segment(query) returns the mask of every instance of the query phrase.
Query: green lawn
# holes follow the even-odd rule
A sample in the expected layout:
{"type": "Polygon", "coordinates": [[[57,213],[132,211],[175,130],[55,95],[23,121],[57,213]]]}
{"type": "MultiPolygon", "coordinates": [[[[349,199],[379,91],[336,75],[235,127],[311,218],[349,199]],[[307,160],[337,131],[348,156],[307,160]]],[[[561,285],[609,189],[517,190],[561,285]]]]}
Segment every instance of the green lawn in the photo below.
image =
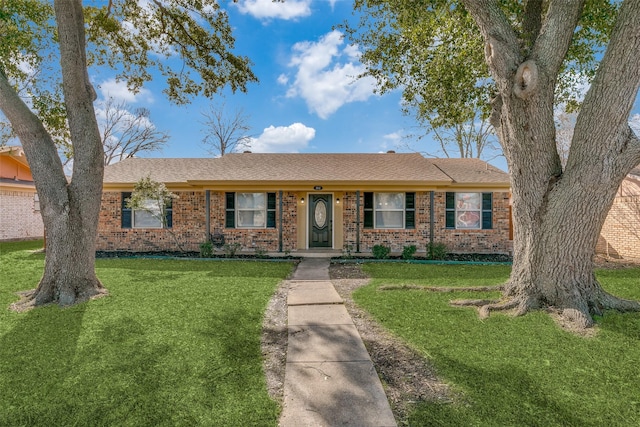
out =
{"type": "Polygon", "coordinates": [[[276,425],[280,406],[268,397],[262,366],[260,343],[262,317],[268,301],[279,283],[292,269],[291,263],[194,261],[184,260],[105,259],[97,261],[97,273],[111,296],[66,309],[53,306],[18,314],[6,308],[17,299],[16,291],[33,288],[42,274],[44,255],[32,253],[42,242],[0,244],[0,425],[15,426],[221,426],[276,425]]]}
{"type": "MultiPolygon", "coordinates": [[[[432,293],[416,290],[376,290],[382,284],[424,284],[440,286],[464,286],[500,284],[508,278],[509,266],[454,266],[387,264],[367,264],[363,267],[374,279],[372,283],[354,293],[354,299],[387,328],[417,349],[434,364],[439,376],[459,394],[455,403],[443,404],[430,403],[418,405],[410,418],[411,426],[640,426],[640,314],[609,313],[597,320],[599,332],[596,338],[580,338],[558,328],[546,313],[535,313],[517,318],[495,313],[485,321],[479,321],[475,310],[448,306],[449,299],[491,297],[499,294],[493,293],[432,293]]],[[[640,300],[640,268],[625,270],[598,271],[597,276],[606,289],[619,296],[640,300]]]]}

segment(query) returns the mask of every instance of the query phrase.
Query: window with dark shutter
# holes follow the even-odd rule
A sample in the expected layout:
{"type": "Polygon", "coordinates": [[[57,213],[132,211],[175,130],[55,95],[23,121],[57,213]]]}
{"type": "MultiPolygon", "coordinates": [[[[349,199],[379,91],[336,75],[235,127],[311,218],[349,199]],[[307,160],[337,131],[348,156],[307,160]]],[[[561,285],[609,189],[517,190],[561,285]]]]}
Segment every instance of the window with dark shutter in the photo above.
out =
{"type": "Polygon", "coordinates": [[[364,192],[364,228],[369,229],[374,228],[374,198],[372,192],[364,192]]]}
{"type": "Polygon", "coordinates": [[[169,199],[165,207],[165,227],[168,228],[172,228],[172,203],[172,199],[169,199]]]}
{"type": "Polygon", "coordinates": [[[415,229],[415,193],[405,193],[405,229],[415,229]]]}
{"type": "Polygon", "coordinates": [[[226,228],[235,228],[235,192],[226,192],[226,207],[225,214],[226,212],[225,225],[226,228]]]}
{"type": "Polygon", "coordinates": [[[445,227],[453,229],[455,228],[455,192],[447,192],[446,195],[445,223],[445,227]]]}
{"type": "Polygon", "coordinates": [[[127,205],[128,200],[131,196],[131,192],[124,192],[120,195],[122,196],[121,205],[121,228],[132,228],[132,209],[128,208],[127,205]]]}
{"type": "Polygon", "coordinates": [[[482,193],[482,229],[492,229],[492,193],[482,193]]]}
{"type": "Polygon", "coordinates": [[[267,193],[267,217],[266,228],[276,228],[276,193],[267,193]]]}

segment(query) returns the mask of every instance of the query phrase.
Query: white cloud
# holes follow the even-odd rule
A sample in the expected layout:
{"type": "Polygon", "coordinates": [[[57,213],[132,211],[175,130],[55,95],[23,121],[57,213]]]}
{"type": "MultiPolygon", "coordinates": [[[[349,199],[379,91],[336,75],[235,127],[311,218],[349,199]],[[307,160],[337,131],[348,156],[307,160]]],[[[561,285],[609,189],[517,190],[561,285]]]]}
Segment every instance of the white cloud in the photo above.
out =
{"type": "Polygon", "coordinates": [[[264,129],[263,133],[257,138],[252,138],[250,143],[251,151],[261,153],[283,153],[291,152],[296,153],[306,148],[308,144],[315,136],[315,129],[308,127],[301,123],[294,123],[288,126],[281,126],[275,127],[272,125],[264,129]]]}
{"type": "Polygon", "coordinates": [[[277,81],[280,85],[285,85],[288,83],[289,79],[285,74],[280,74],[282,75],[278,76],[277,81]]]}
{"type": "Polygon", "coordinates": [[[372,78],[355,79],[357,76],[365,71],[364,65],[354,61],[361,55],[355,46],[350,46],[340,49],[344,42],[343,35],[340,31],[335,30],[323,36],[317,43],[307,41],[296,43],[293,47],[293,55],[289,65],[297,69],[294,81],[287,91],[287,97],[294,97],[299,96],[305,100],[310,111],[325,119],[334,113],[344,104],[357,101],[365,101],[374,94],[375,83],[372,78]]]}
{"type": "Polygon", "coordinates": [[[277,18],[277,19],[290,20],[308,16],[311,14],[310,4],[312,0],[288,0],[284,2],[275,2],[272,0],[241,0],[237,5],[239,11],[243,14],[249,14],[255,18],[263,20],[277,18]]]}
{"type": "Polygon", "coordinates": [[[101,82],[103,83],[98,84],[98,88],[103,98],[112,98],[116,101],[123,101],[129,103],[145,102],[149,103],[153,102],[153,96],[149,90],[142,88],[136,94],[127,88],[126,82],[118,82],[112,78],[101,82]]]}

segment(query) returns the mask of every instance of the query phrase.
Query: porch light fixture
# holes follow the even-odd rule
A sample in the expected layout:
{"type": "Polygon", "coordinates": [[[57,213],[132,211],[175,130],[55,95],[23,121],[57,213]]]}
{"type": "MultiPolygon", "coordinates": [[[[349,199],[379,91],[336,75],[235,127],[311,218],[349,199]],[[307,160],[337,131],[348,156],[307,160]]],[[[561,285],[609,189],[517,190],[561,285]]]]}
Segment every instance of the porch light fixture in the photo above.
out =
{"type": "Polygon", "coordinates": [[[336,204],[340,204],[340,199],[338,198],[336,198],[336,204]]]}
{"type": "Polygon", "coordinates": [[[305,200],[303,196],[301,199],[301,204],[304,204],[305,202],[305,200]]]}

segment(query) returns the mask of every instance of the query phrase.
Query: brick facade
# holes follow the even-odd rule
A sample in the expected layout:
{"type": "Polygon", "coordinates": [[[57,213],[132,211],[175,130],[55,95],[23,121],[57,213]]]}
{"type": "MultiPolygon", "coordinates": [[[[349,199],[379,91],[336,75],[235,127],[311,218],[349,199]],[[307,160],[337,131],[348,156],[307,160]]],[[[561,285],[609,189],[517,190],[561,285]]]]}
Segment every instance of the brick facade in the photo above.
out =
{"type": "MultiPolygon", "coordinates": [[[[509,192],[499,192],[493,193],[493,228],[489,230],[466,230],[446,229],[445,224],[445,192],[434,192],[434,243],[444,243],[448,251],[454,253],[485,253],[510,254],[512,250],[512,243],[509,239],[510,216],[509,205],[509,192]]],[[[404,246],[415,245],[419,251],[424,251],[431,240],[430,235],[430,192],[416,192],[416,229],[396,230],[364,229],[362,223],[364,216],[364,207],[363,192],[360,192],[360,252],[370,252],[374,245],[381,244],[388,246],[395,252],[401,252],[404,246]]],[[[347,192],[344,196],[344,243],[351,246],[355,252],[357,245],[357,213],[356,192],[347,192]]]]}
{"type": "Polygon", "coordinates": [[[633,195],[629,196],[620,196],[616,197],[603,226],[599,240],[596,249],[596,253],[620,259],[640,259],[640,195],[633,195]]]}
{"type": "MultiPolygon", "coordinates": [[[[103,196],[97,245],[98,250],[115,251],[119,250],[136,251],[148,251],[179,250],[178,241],[182,250],[199,251],[199,245],[207,239],[205,191],[186,192],[177,191],[178,199],[173,201],[173,225],[171,230],[157,229],[122,229],[121,224],[122,192],[105,192],[103,196]]],[[[363,229],[364,209],[363,192],[360,192],[360,214],[358,223],[356,191],[342,193],[341,201],[343,222],[342,227],[343,242],[334,241],[334,248],[339,249],[348,244],[355,252],[358,237],[361,252],[370,252],[372,247],[377,244],[389,245],[393,251],[402,251],[404,246],[414,245],[423,253],[430,241],[430,192],[416,192],[415,229],[401,230],[363,229]]],[[[224,235],[225,243],[231,244],[238,243],[242,251],[256,249],[278,252],[281,240],[283,252],[299,250],[298,232],[304,234],[306,230],[299,230],[298,206],[299,200],[297,193],[284,191],[282,195],[282,223],[280,217],[280,193],[277,191],[276,228],[244,229],[225,228],[225,192],[210,191],[210,232],[224,235]]],[[[445,228],[445,192],[434,192],[434,243],[444,243],[450,253],[511,253],[510,229],[509,196],[507,192],[493,192],[493,230],[457,230],[445,228]]]]}
{"type": "Polygon", "coordinates": [[[42,218],[39,209],[36,205],[35,196],[35,191],[5,190],[0,190],[0,240],[36,239],[44,237],[44,228],[42,218]]]}

